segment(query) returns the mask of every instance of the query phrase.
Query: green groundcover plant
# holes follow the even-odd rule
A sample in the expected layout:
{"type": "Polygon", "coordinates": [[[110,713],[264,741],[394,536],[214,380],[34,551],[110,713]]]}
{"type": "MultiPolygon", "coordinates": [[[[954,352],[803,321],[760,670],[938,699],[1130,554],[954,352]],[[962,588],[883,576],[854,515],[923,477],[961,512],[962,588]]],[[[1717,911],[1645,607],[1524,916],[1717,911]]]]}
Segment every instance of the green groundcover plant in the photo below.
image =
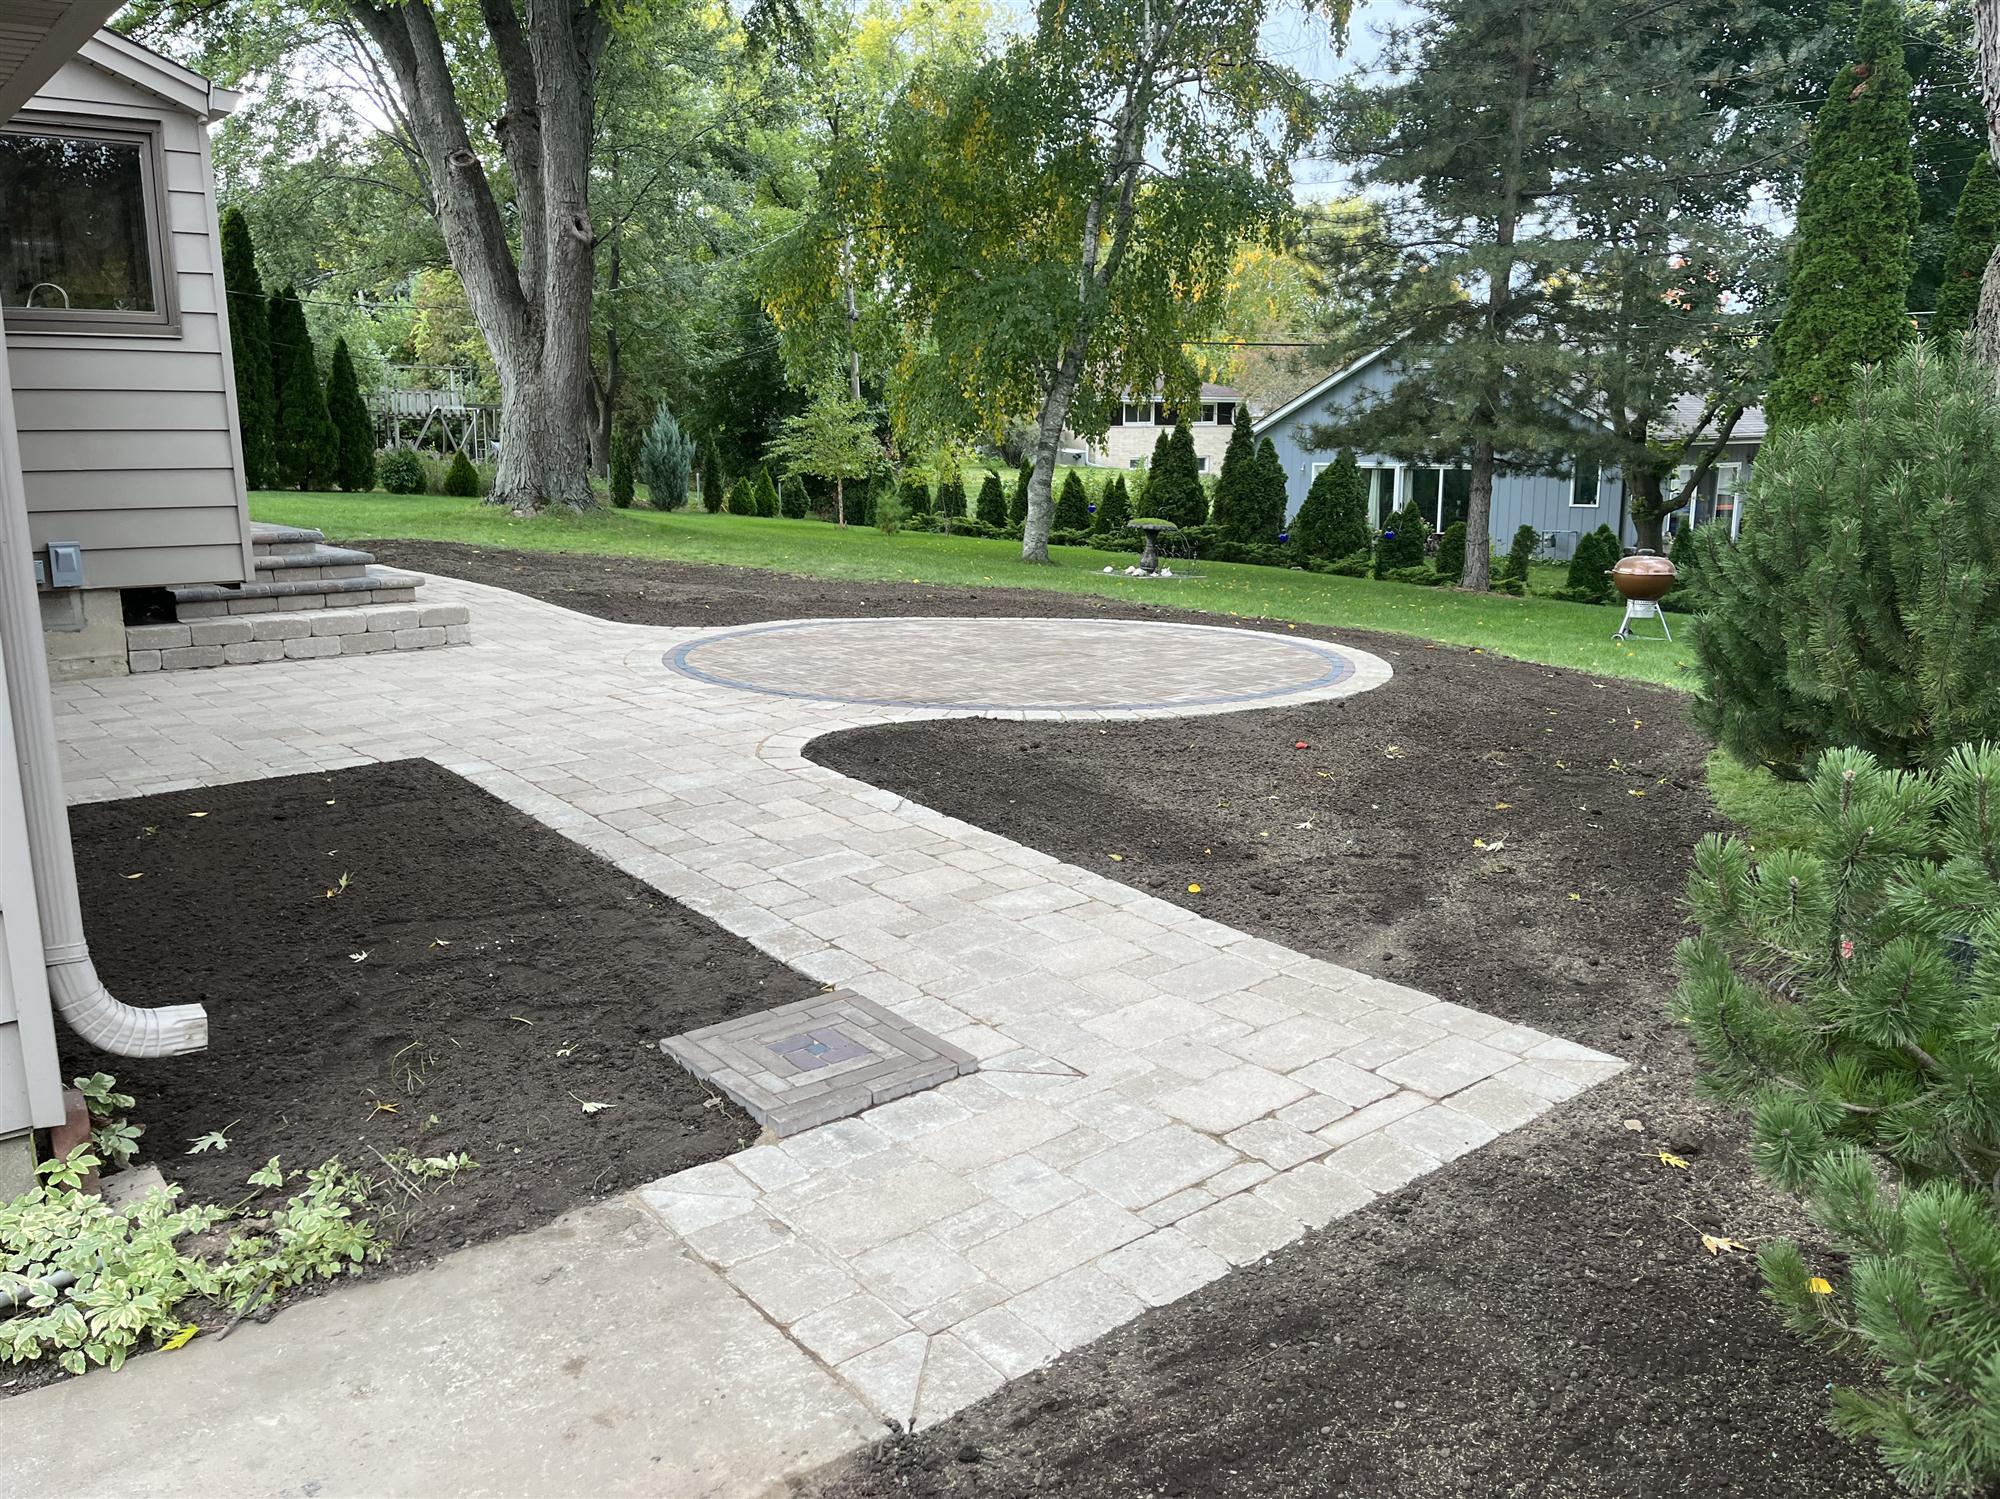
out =
{"type": "Polygon", "coordinates": [[[1986,743],[1954,749],[1934,771],[1893,770],[1858,748],[1821,755],[1810,783],[1812,838],[1806,847],[1756,853],[1743,841],[1711,835],[1698,846],[1688,893],[1700,934],[1680,944],[1677,1007],[1705,1061],[1704,1087],[1752,1108],[1756,1165],[1782,1188],[1798,1193],[1847,1266],[1816,1265],[1789,1239],[1766,1243],[1759,1256],[1769,1295],[1796,1333],[1862,1354],[1877,1371],[1872,1385],[1834,1391],[1833,1424],[1874,1448],[1899,1478],[1922,1493],[1989,1495],[2000,1482],[2000,748],[1986,743]]]}

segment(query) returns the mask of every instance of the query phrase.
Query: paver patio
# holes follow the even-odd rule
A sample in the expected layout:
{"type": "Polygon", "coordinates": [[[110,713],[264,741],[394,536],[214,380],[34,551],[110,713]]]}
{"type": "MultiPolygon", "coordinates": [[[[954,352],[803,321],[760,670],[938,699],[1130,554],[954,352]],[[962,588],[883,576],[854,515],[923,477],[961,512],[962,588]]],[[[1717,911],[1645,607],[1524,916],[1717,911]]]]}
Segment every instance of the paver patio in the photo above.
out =
{"type": "Polygon", "coordinates": [[[896,1423],[938,1420],[1052,1357],[1259,1257],[1520,1124],[1622,1065],[1604,1054],[1295,953],[811,764],[800,752],[812,737],[851,726],[965,711],[1072,718],[1193,714],[1345,696],[1386,682],[1389,668],[1367,654],[1276,634],[1111,620],[846,620],[702,633],[610,624],[498,591],[438,578],[430,594],[473,606],[475,645],[461,649],[58,685],[69,790],[90,800],[413,756],[431,757],[809,975],[855,993],[979,1060],[978,1072],[660,1181],[621,1201],[399,1280],[355,1287],[236,1334],[0,1404],[0,1433],[26,1491],[545,1489],[569,1453],[598,1487],[751,1495],[896,1423]],[[634,1378],[556,1378],[577,1357],[634,1378]],[[198,1397],[202,1440],[182,1439],[198,1397]]]}

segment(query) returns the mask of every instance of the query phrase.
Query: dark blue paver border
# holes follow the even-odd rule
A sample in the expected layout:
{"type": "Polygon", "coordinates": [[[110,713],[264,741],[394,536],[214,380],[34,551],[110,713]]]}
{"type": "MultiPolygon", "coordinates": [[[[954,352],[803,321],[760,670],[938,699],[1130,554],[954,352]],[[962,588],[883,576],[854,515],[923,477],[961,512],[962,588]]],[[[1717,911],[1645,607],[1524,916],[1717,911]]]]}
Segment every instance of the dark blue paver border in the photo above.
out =
{"type": "MultiPolygon", "coordinates": [[[[1325,671],[1313,680],[1252,692],[1169,702],[1027,704],[868,698],[771,687],[707,672],[689,662],[689,655],[705,647],[751,636],[870,622],[937,622],[924,617],[886,617],[879,621],[848,619],[797,621],[746,627],[701,637],[678,646],[663,657],[663,664],[678,674],[707,684],[769,696],[846,705],[960,712],[1129,712],[1189,709],[1250,703],[1333,687],[1355,675],[1355,663],[1336,648],[1324,643],[1250,631],[1263,641],[1301,650],[1325,664],[1325,671]]],[[[1222,630],[1220,626],[1164,625],[1167,630],[1222,630]]],[[[975,622],[971,617],[956,617],[953,622],[975,622]]],[[[1113,622],[1076,620],[1085,625],[1113,622]]]]}

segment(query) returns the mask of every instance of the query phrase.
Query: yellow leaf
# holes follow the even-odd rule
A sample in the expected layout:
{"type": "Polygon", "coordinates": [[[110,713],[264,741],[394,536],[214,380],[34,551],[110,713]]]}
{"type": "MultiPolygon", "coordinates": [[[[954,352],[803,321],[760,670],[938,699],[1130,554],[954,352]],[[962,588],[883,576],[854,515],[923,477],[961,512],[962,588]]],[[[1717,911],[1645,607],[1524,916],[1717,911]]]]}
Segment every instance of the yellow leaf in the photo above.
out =
{"type": "Polygon", "coordinates": [[[1811,1293],[1817,1295],[1832,1295],[1834,1288],[1830,1282],[1820,1276],[1813,1276],[1808,1280],[1806,1288],[1811,1293]]]}
{"type": "Polygon", "coordinates": [[[1643,798],[1646,794],[1643,790],[1635,789],[1628,789],[1628,795],[1634,797],[1643,798]]]}
{"type": "Polygon", "coordinates": [[[1507,810],[1511,809],[1512,804],[1504,802],[1496,802],[1494,805],[1494,810],[1507,810]]]}
{"type": "Polygon", "coordinates": [[[1672,1168],[1684,1170],[1688,1169],[1688,1163],[1682,1158],[1665,1150],[1659,1150],[1656,1155],[1662,1163],[1672,1168]]]}
{"type": "Polygon", "coordinates": [[[196,1336],[199,1330],[195,1324],[190,1323],[183,1326],[159,1346],[165,1351],[174,1351],[184,1346],[196,1336]]]}
{"type": "Polygon", "coordinates": [[[1119,853],[1112,853],[1108,855],[1109,859],[1115,862],[1123,862],[1124,856],[1119,853]]]}
{"type": "Polygon", "coordinates": [[[1572,901],[1581,901],[1580,893],[1572,892],[1568,894],[1568,899],[1572,901]]]}
{"type": "Polygon", "coordinates": [[[1702,1245],[1712,1257],[1723,1251],[1740,1251],[1748,1247],[1739,1241],[1729,1238],[1704,1233],[1700,1236],[1702,1245]]]}
{"type": "Polygon", "coordinates": [[[1200,884],[1196,883],[1190,883],[1187,888],[1188,893],[1201,893],[1202,888],[1200,884]]]}
{"type": "Polygon", "coordinates": [[[1472,841],[1474,847],[1483,849],[1487,846],[1485,842],[1482,838],[1475,838],[1472,841]]]}
{"type": "MultiPolygon", "coordinates": [[[[205,811],[196,811],[186,814],[191,818],[204,818],[211,814],[205,811]]],[[[179,1334],[175,1335],[179,1337],[179,1334]]],[[[173,1346],[179,1346],[178,1344],[173,1346]]]]}
{"type": "Polygon", "coordinates": [[[132,873],[125,876],[126,880],[136,880],[144,878],[144,874],[142,873],[132,873]]]}

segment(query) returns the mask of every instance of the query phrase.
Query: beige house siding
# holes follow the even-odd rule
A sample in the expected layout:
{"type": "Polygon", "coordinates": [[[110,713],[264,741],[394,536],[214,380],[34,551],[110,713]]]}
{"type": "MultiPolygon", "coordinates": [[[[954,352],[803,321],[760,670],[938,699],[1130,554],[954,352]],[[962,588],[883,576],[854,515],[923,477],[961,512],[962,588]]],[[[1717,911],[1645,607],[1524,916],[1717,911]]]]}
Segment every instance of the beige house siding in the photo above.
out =
{"type": "MultiPolygon", "coordinates": [[[[1103,439],[1086,448],[1087,461],[1092,465],[1126,469],[1144,466],[1151,456],[1161,428],[1156,425],[1127,425],[1110,427],[1103,439]]],[[[1207,460],[1201,472],[1211,476],[1218,473],[1231,435],[1231,424],[1212,423],[1192,423],[1190,430],[1198,459],[1207,460]]]]}
{"type": "Polygon", "coordinates": [[[172,281],[178,298],[179,326],[158,337],[7,330],[32,542],[68,541],[83,545],[86,586],[94,589],[246,580],[253,573],[224,304],[218,224],[206,120],[172,98],[187,84],[140,55],[99,37],[58,73],[27,105],[22,124],[39,115],[155,126],[160,130],[172,281]]]}

